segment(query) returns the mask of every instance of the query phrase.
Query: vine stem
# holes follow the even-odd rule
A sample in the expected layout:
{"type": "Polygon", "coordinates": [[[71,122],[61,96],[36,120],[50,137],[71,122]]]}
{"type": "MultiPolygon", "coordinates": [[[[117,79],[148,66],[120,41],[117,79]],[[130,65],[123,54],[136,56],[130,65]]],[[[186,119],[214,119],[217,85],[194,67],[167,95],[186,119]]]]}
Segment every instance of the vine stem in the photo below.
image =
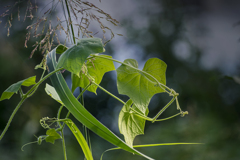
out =
{"type": "Polygon", "coordinates": [[[81,92],[76,99],[78,99],[82,97],[84,92],[89,88],[91,84],[89,84],[84,88],[83,92],[82,90],[81,92]]]}
{"type": "Polygon", "coordinates": [[[18,110],[26,99],[30,97],[38,86],[44,81],[48,78],[53,74],[63,69],[64,68],[60,68],[50,73],[43,78],[32,87],[26,94],[22,95],[22,99],[21,100],[15,108],[10,117],[7,123],[7,124],[4,129],[2,133],[1,132],[0,140],[2,139],[9,127],[14,117],[18,110]]]}
{"type": "Polygon", "coordinates": [[[62,68],[60,68],[56,70],[51,72],[51,73],[48,74],[33,86],[24,96],[27,96],[27,98],[31,97],[28,95],[32,95],[32,92],[35,91],[35,87],[36,88],[44,81],[48,78],[55,73],[59,72],[60,71],[64,69],[62,68]]]}
{"type": "Polygon", "coordinates": [[[176,96],[174,96],[171,100],[171,101],[167,103],[164,107],[164,108],[161,109],[153,119],[152,123],[154,123],[159,116],[173,103],[176,98],[176,96]]]}
{"type": "Polygon", "coordinates": [[[11,123],[11,122],[15,115],[18,110],[22,104],[27,98],[25,95],[18,104],[12,113],[9,119],[7,124],[4,129],[2,133],[1,132],[0,141],[2,139],[9,127],[11,123]]]}
{"type": "MultiPolygon", "coordinates": [[[[186,112],[182,113],[180,112],[176,114],[166,118],[161,119],[157,119],[154,121],[163,121],[168,120],[182,114],[188,114],[186,112]]],[[[151,122],[153,122],[153,118],[150,118],[140,114],[136,111],[132,109],[135,113],[135,115],[143,119],[147,120],[151,122]]]]}
{"type": "Polygon", "coordinates": [[[119,101],[120,102],[125,105],[126,103],[119,98],[114,95],[99,85],[93,81],[91,82],[95,85],[108,94],[119,101]]]}
{"type": "MultiPolygon", "coordinates": [[[[58,121],[57,120],[59,126],[60,126],[61,129],[60,130],[62,137],[62,143],[64,158],[64,160],[67,160],[66,148],[64,135],[63,128],[64,130],[64,126],[65,122],[62,126],[61,123],[58,121]]],[[[61,105],[58,111],[57,118],[59,121],[61,113],[61,112],[63,108],[63,105],[61,105]]]]}
{"type": "Polygon", "coordinates": [[[61,130],[62,140],[62,145],[63,149],[64,153],[63,151],[64,157],[64,159],[67,160],[67,156],[66,149],[65,140],[64,136],[63,129],[61,130]]]}

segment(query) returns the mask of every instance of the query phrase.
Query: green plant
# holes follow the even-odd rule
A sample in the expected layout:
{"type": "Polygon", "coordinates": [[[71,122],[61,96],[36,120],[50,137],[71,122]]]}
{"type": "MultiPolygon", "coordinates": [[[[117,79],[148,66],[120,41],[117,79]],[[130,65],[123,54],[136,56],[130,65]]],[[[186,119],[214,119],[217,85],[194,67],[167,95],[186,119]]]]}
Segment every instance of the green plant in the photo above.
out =
{"type": "MultiPolygon", "coordinates": [[[[89,31],[85,26],[85,30],[81,30],[83,35],[92,37],[92,38],[83,38],[76,41],[69,6],[71,9],[71,3],[76,2],[76,4],[85,5],[91,7],[106,16],[111,23],[118,22],[101,10],[88,2],[76,1],[66,1],[60,1],[64,7],[65,5],[68,16],[64,16],[69,23],[66,32],[67,37],[72,37],[72,45],[69,49],[64,45],[60,44],[52,50],[53,37],[57,34],[50,35],[54,32],[61,26],[61,22],[52,30],[50,25],[42,40],[36,43],[34,48],[30,56],[31,58],[38,47],[43,51],[44,57],[41,63],[34,68],[37,69],[42,69],[43,73],[39,81],[36,83],[36,76],[20,81],[12,85],[3,92],[0,100],[9,99],[15,93],[20,93],[21,100],[13,112],[5,128],[1,134],[0,139],[1,140],[9,127],[11,122],[18,110],[25,100],[32,96],[38,88],[47,78],[51,79],[52,86],[47,83],[45,89],[47,94],[57,101],[61,105],[57,114],[57,118],[50,118],[46,117],[40,120],[41,126],[47,130],[46,135],[39,136],[36,143],[40,144],[44,140],[53,144],[58,139],[62,139],[63,152],[65,160],[67,159],[63,129],[67,125],[75,136],[84,153],[86,159],[93,159],[90,145],[88,137],[84,137],[72,120],[67,117],[71,114],[81,123],[87,128],[91,130],[104,139],[118,147],[110,150],[118,149],[122,149],[149,159],[153,159],[136,150],[135,147],[146,147],[162,145],[193,144],[193,143],[150,144],[149,145],[133,146],[133,140],[137,135],[144,134],[145,122],[146,120],[151,122],[167,120],[179,115],[184,116],[188,112],[183,112],[180,107],[177,98],[178,94],[172,89],[166,86],[166,81],[165,74],[167,66],[162,60],[155,58],[149,59],[145,64],[143,70],[139,70],[137,61],[133,59],[127,59],[123,62],[118,61],[107,55],[99,54],[105,51],[101,38],[93,38],[89,31]],[[97,87],[102,90],[122,103],[123,107],[119,115],[119,130],[124,136],[125,142],[118,137],[88,112],[84,107],[83,93],[87,90],[96,94],[97,87]],[[117,87],[120,94],[126,95],[130,98],[126,103],[99,85],[105,73],[114,70],[117,72],[117,87]],[[153,95],[164,92],[173,98],[152,118],[148,117],[148,106],[153,95]],[[157,119],[175,100],[179,113],[167,118],[157,119]],[[61,74],[62,70],[67,70],[71,72],[72,82],[72,86],[71,91],[68,87],[65,80],[61,74]],[[61,117],[62,107],[66,107],[69,112],[63,120],[61,117]],[[81,87],[81,94],[76,98],[72,94],[77,87],[81,87]],[[21,86],[33,86],[25,93],[22,92],[21,86]],[[115,69],[113,62],[122,64],[119,68],[115,69]],[[57,62],[56,58],[56,54],[61,54],[57,62]],[[57,122],[58,127],[51,127],[57,122]],[[44,74],[48,71],[47,75],[44,74]]],[[[99,23],[104,34],[106,29],[109,29],[113,35],[112,31],[101,23],[96,16],[92,15],[99,23]]],[[[37,28],[37,25],[44,20],[44,18],[29,26],[28,29],[37,28]]],[[[31,32],[27,32],[26,44],[28,39],[31,32]]],[[[83,25],[78,27],[82,29],[83,25]]]]}

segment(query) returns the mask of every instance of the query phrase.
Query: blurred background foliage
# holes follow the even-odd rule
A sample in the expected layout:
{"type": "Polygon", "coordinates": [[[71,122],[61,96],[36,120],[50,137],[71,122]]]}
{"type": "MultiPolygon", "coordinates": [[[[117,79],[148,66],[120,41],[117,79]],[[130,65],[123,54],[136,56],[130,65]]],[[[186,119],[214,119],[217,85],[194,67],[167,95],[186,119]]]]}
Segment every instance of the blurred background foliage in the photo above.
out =
{"type": "MultiPolygon", "coordinates": [[[[164,160],[238,160],[240,156],[240,125],[239,121],[240,115],[240,86],[239,82],[240,70],[239,56],[240,48],[235,54],[230,42],[234,41],[239,45],[237,37],[225,36],[231,31],[220,32],[226,39],[215,39],[218,43],[217,48],[225,47],[228,52],[223,51],[222,55],[216,53],[206,58],[206,50],[198,40],[200,36],[202,41],[209,42],[213,33],[199,19],[208,19],[208,13],[224,13],[229,16],[237,14],[236,9],[240,4],[236,1],[216,1],[210,2],[198,0],[191,1],[187,0],[155,0],[151,2],[142,0],[116,1],[102,1],[103,9],[114,13],[114,7],[118,7],[119,3],[132,11],[130,15],[126,15],[124,8],[119,8],[123,15],[119,17],[121,25],[121,31],[124,37],[117,37],[106,45],[106,53],[117,59],[136,58],[142,67],[148,58],[156,57],[162,59],[168,66],[166,74],[168,86],[180,93],[179,100],[182,109],[189,112],[188,116],[174,118],[167,121],[152,123],[146,122],[145,135],[138,136],[133,144],[169,143],[178,142],[193,142],[204,143],[204,145],[185,145],[144,148],[138,149],[153,158],[164,160]],[[225,57],[226,62],[215,63],[220,56],[225,57]],[[212,61],[217,65],[209,67],[212,61]],[[227,10],[234,13],[228,14],[227,10]]],[[[46,95],[43,84],[34,95],[24,103],[16,115],[6,135],[0,143],[0,160],[7,160],[17,159],[22,160],[58,160],[63,158],[61,142],[57,141],[54,145],[43,142],[42,145],[33,144],[25,147],[23,153],[21,149],[22,145],[36,140],[35,136],[45,135],[45,130],[40,126],[39,121],[42,117],[56,117],[57,110],[59,105],[46,95]]],[[[0,94],[13,83],[34,75],[40,76],[41,70],[34,70],[35,65],[40,64],[42,57],[41,53],[36,53],[31,60],[29,57],[32,50],[30,46],[34,44],[34,38],[29,43],[28,48],[24,48],[26,29],[30,22],[23,22],[13,21],[13,25],[7,38],[7,29],[1,23],[0,40],[0,94]]],[[[97,96],[91,93],[85,93],[85,107],[98,119],[122,138],[119,132],[117,124],[118,116],[122,105],[98,89],[97,96]]],[[[10,100],[0,101],[0,133],[3,130],[12,111],[20,99],[17,94],[10,100]]],[[[72,160],[77,159],[84,159],[81,149],[68,129],[65,129],[68,158],[72,160]]],[[[103,151],[114,146],[90,132],[94,158],[99,159],[103,151]]],[[[164,94],[158,94],[153,97],[150,104],[150,117],[154,116],[170,98],[164,94]]],[[[107,73],[101,84],[110,91],[126,101],[128,97],[118,94],[116,88],[116,73],[107,73]]],[[[144,159],[121,150],[104,153],[104,158],[117,160],[128,159],[144,159]]],[[[166,117],[176,113],[176,106],[172,105],[161,117],[166,117]]],[[[6,1],[1,0],[0,11],[4,11],[3,6],[15,3],[10,0],[6,1]]],[[[229,25],[231,30],[239,29],[237,21],[230,21],[229,25]],[[236,23],[236,28],[232,27],[236,23]]],[[[219,15],[209,20],[221,19],[224,24],[225,22],[219,15]]],[[[20,8],[24,14],[25,6],[21,4],[20,8]]],[[[68,81],[70,76],[65,74],[68,81]]],[[[212,30],[218,30],[218,26],[212,30]]],[[[77,123],[81,129],[81,124],[77,123]]]]}

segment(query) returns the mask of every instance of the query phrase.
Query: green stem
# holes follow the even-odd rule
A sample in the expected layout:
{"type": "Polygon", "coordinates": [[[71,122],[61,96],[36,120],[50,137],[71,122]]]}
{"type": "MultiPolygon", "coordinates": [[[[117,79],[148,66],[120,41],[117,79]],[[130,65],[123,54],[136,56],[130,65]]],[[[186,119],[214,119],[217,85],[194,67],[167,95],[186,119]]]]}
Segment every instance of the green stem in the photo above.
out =
{"type": "MultiPolygon", "coordinates": [[[[45,73],[46,69],[45,68],[42,74],[40,79],[42,79],[45,73]]],[[[45,56],[44,57],[45,59],[45,56]]]]}
{"type": "Polygon", "coordinates": [[[18,104],[12,113],[9,119],[7,124],[4,129],[2,133],[1,132],[0,141],[2,139],[9,127],[11,122],[15,115],[18,110],[27,97],[25,95],[18,104]]]}
{"type": "Polygon", "coordinates": [[[36,88],[44,81],[52,75],[62,70],[64,68],[60,68],[48,74],[33,86],[25,95],[26,97],[27,95],[29,99],[29,96],[35,89],[36,88]]]}
{"type": "Polygon", "coordinates": [[[176,96],[176,100],[177,110],[180,110],[181,113],[182,111],[179,104],[178,99],[176,96]]]}
{"type": "MultiPolygon", "coordinates": [[[[66,116],[67,119],[69,117],[71,112],[69,111],[66,116]]],[[[64,122],[64,124],[65,124],[65,123],[64,122]]]]}
{"type": "MultiPolygon", "coordinates": [[[[86,126],[84,125],[83,124],[83,128],[86,141],[89,147],[90,141],[90,138],[88,130],[86,126]]],[[[87,160],[85,156],[84,159],[85,160],[87,160]]],[[[89,149],[90,149],[91,148],[89,148],[89,149]]]]}
{"type": "Polygon", "coordinates": [[[158,119],[154,121],[164,121],[175,117],[183,113],[180,112],[174,115],[163,119],[158,119]]]}
{"type": "Polygon", "coordinates": [[[71,24],[70,24],[72,35],[72,37],[73,39],[75,45],[76,43],[75,37],[74,34],[75,36],[72,23],[71,16],[69,8],[67,1],[68,0],[65,0],[65,3],[67,10],[69,18],[71,24]]]}
{"type": "Polygon", "coordinates": [[[23,96],[21,100],[15,108],[10,117],[7,123],[7,124],[4,129],[2,133],[1,132],[0,140],[2,139],[9,127],[14,117],[18,110],[21,106],[24,101],[32,95],[32,94],[39,85],[53,74],[63,69],[64,68],[59,68],[61,69],[58,69],[50,73],[43,78],[37,83],[24,95],[23,96]]]}
{"type": "MultiPolygon", "coordinates": [[[[59,127],[56,131],[62,131],[65,126],[65,123],[64,122],[62,126],[60,123],[60,129],[59,127]]],[[[71,112],[69,110],[65,118],[66,119],[70,116],[71,112]]],[[[57,122],[61,123],[59,121],[57,122]]],[[[60,119],[59,117],[58,119],[60,119]]]]}
{"type": "MultiPolygon", "coordinates": [[[[64,160],[67,160],[67,157],[66,148],[64,136],[63,129],[61,130],[62,140],[62,144],[64,157],[64,160]]],[[[64,122],[64,124],[65,124],[65,123],[64,122]]]]}
{"type": "Polygon", "coordinates": [[[82,90],[81,92],[77,98],[77,99],[81,98],[84,92],[89,88],[91,84],[89,84],[84,88],[83,92],[82,90]]]}
{"type": "MultiPolygon", "coordinates": [[[[57,119],[60,119],[61,112],[63,108],[63,105],[61,105],[58,111],[57,115],[57,119]]],[[[57,122],[60,127],[61,129],[62,127],[62,126],[60,122],[58,120],[57,122]]]]}
{"type": "Polygon", "coordinates": [[[181,114],[182,115],[189,114],[187,112],[183,112],[181,111],[178,113],[172,116],[166,118],[160,119],[158,119],[154,120],[154,118],[150,118],[146,116],[141,114],[137,111],[135,109],[131,108],[131,109],[135,114],[137,116],[144,119],[152,122],[157,121],[164,121],[175,117],[181,114]]]}
{"type": "MultiPolygon", "coordinates": [[[[66,146],[65,143],[64,134],[63,130],[65,125],[65,122],[62,126],[61,123],[62,122],[57,121],[58,125],[60,126],[60,130],[62,137],[62,145],[64,157],[64,160],[67,160],[66,146]]],[[[57,116],[58,120],[60,119],[61,112],[63,108],[63,105],[59,108],[57,116]]]]}
{"type": "Polygon", "coordinates": [[[164,108],[161,109],[153,119],[152,123],[154,123],[159,116],[173,103],[176,98],[176,96],[174,96],[171,100],[171,101],[167,103],[164,107],[164,108]]]}
{"type": "Polygon", "coordinates": [[[153,118],[150,118],[142,114],[141,114],[137,111],[131,107],[131,110],[136,114],[133,114],[145,120],[152,121],[153,121],[153,118]]]}
{"type": "Polygon", "coordinates": [[[108,94],[119,101],[125,105],[126,103],[111,93],[99,85],[93,81],[91,82],[95,85],[108,94]]]}
{"type": "Polygon", "coordinates": [[[19,90],[20,96],[21,98],[25,95],[24,94],[21,88],[19,90]]]}
{"type": "MultiPolygon", "coordinates": [[[[82,94],[80,98],[80,102],[84,107],[84,98],[82,94]]],[[[81,94],[83,92],[81,86],[80,89],[81,94]]]]}

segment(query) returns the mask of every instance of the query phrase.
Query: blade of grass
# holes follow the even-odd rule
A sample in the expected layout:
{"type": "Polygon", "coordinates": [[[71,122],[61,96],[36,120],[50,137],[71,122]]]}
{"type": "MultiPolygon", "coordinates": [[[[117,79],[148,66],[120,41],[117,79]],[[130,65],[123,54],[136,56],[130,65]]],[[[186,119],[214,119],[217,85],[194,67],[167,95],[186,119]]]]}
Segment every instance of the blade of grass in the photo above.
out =
{"type": "MultiPolygon", "coordinates": [[[[171,145],[183,145],[198,144],[204,144],[202,143],[161,143],[159,144],[152,144],[138,145],[134,145],[133,148],[137,148],[150,147],[162,146],[171,145]]],[[[104,153],[105,153],[109,151],[117,150],[122,149],[118,147],[116,148],[112,148],[107,150],[102,153],[100,160],[102,160],[104,153]]]]}
{"type": "Polygon", "coordinates": [[[73,120],[68,119],[65,119],[61,120],[56,120],[62,122],[63,122],[67,125],[74,135],[80,145],[87,160],[93,160],[92,154],[88,145],[84,137],[78,128],[72,121],[73,120]]]}

